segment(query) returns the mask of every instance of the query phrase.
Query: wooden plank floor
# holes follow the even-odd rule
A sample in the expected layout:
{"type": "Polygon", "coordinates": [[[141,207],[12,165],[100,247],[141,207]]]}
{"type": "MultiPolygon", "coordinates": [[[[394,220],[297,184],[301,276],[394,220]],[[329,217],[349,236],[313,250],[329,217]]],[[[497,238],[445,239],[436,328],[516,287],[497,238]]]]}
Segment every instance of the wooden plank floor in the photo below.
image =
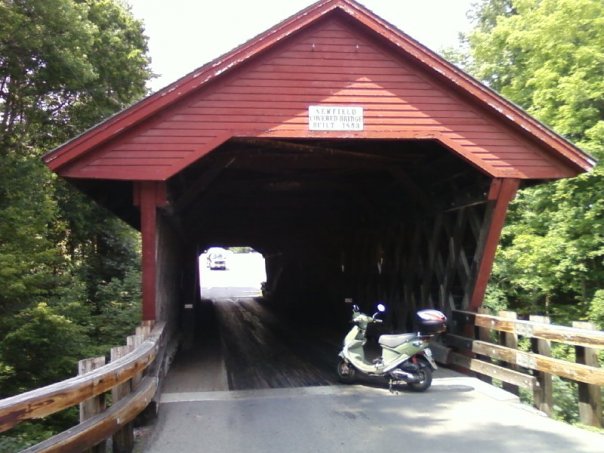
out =
{"type": "Polygon", "coordinates": [[[341,335],[292,325],[279,317],[256,299],[226,298],[213,301],[205,301],[195,313],[196,320],[191,342],[181,347],[167,377],[163,392],[168,393],[258,389],[331,385],[337,382],[335,370],[341,335]]]}
{"type": "Polygon", "coordinates": [[[228,385],[231,390],[327,385],[336,383],[335,368],[338,346],[334,341],[316,333],[298,328],[279,318],[259,302],[252,299],[237,299],[214,302],[228,378],[228,385]]]}

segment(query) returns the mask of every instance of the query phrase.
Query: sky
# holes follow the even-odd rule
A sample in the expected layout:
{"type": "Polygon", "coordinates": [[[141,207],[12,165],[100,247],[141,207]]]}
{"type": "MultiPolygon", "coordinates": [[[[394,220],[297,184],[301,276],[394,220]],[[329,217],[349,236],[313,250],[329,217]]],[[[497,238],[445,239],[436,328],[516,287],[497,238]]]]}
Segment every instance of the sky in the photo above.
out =
{"type": "MultiPolygon", "coordinates": [[[[150,82],[150,87],[154,92],[245,42],[315,2],[314,0],[126,0],[136,18],[143,21],[148,38],[152,70],[158,76],[150,82]]],[[[415,39],[435,51],[456,46],[459,32],[468,31],[470,24],[465,14],[476,0],[359,0],[361,4],[415,39]]]]}

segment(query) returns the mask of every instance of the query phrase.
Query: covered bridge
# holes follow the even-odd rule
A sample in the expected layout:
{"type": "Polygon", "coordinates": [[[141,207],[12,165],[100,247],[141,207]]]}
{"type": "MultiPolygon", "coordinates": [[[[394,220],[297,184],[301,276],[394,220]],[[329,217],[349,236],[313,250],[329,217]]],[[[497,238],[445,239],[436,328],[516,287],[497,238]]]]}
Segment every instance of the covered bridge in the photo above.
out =
{"type": "Polygon", "coordinates": [[[248,42],[123,111],[44,156],[48,167],[142,232],[143,292],[143,319],[175,320],[182,306],[198,299],[197,256],[209,246],[249,245],[265,255],[267,266],[267,291],[289,311],[320,309],[322,313],[340,314],[344,297],[363,305],[381,300],[391,304],[395,322],[403,326],[417,306],[432,306],[448,312],[453,307],[474,309],[480,307],[509,202],[520,187],[558,178],[572,177],[593,167],[593,159],[501,97],[353,0],[321,0],[248,42]]]}

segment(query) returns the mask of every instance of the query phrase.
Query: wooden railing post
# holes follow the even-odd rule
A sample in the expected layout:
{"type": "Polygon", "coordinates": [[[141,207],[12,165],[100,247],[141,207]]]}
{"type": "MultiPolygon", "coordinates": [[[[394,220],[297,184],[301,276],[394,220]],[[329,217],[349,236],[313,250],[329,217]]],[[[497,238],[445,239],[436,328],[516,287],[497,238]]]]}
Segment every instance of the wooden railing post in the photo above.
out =
{"type": "MultiPolygon", "coordinates": [[[[127,346],[133,349],[138,347],[144,342],[147,335],[150,330],[148,328],[138,327],[137,326],[135,335],[128,336],[126,340],[127,340],[127,346]]],[[[142,378],[142,372],[136,374],[132,379],[132,386],[135,387],[137,386],[142,378]]]]}
{"type": "MultiPolygon", "coordinates": [[[[600,386],[578,382],[579,402],[579,411],[580,421],[584,424],[601,428],[603,423],[602,418],[602,396],[600,386]]],[[[576,362],[593,367],[599,367],[599,363],[596,349],[579,346],[575,346],[576,356],[576,362]]],[[[592,323],[586,322],[575,322],[571,325],[576,328],[595,330],[597,329],[592,323]]]]}
{"type": "MultiPolygon", "coordinates": [[[[477,334],[478,340],[487,342],[491,341],[490,333],[490,329],[482,327],[476,327],[477,334]]],[[[486,375],[478,374],[478,378],[487,383],[492,384],[492,378],[486,375]]],[[[487,356],[481,355],[477,355],[477,358],[487,363],[492,363],[491,359],[487,356]]],[[[488,314],[487,310],[483,307],[479,307],[477,310],[477,313],[482,314],[488,314]]]]}
{"type": "MultiPolygon", "coordinates": [[[[551,374],[539,371],[534,371],[534,374],[537,379],[538,385],[534,388],[533,393],[534,403],[535,407],[549,416],[551,416],[553,404],[552,381],[552,376],[551,374]]],[[[547,340],[535,338],[531,338],[531,346],[533,352],[547,357],[551,357],[551,351],[550,342],[547,340]]],[[[529,321],[547,324],[551,323],[549,317],[543,316],[532,315],[529,317],[529,321]]]]}
{"type": "MultiPolygon", "coordinates": [[[[517,349],[518,345],[518,337],[515,333],[505,332],[500,332],[499,335],[500,344],[509,348],[513,349],[517,349]]],[[[519,395],[519,387],[515,385],[505,382],[503,382],[502,385],[503,389],[507,391],[516,395],[519,395]]],[[[497,316],[507,319],[517,320],[517,315],[515,312],[505,311],[500,311],[497,316]]],[[[509,368],[517,371],[518,367],[516,365],[511,364],[509,368]]]]}
{"type": "MultiPolygon", "coordinates": [[[[82,423],[86,420],[102,412],[105,408],[105,401],[104,394],[101,394],[79,403],[79,413],[80,423],[82,423]]],[[[78,363],[78,374],[81,375],[101,367],[104,366],[106,361],[104,356],[102,357],[91,358],[80,360],[78,363]]],[[[103,441],[87,451],[91,453],[104,453],[106,450],[106,442],[103,441]]]]}
{"type": "MultiPolygon", "coordinates": [[[[130,453],[134,447],[134,434],[132,421],[125,425],[122,429],[116,432],[113,436],[113,453],[130,453]]],[[[112,400],[113,404],[126,397],[132,392],[132,382],[131,380],[118,385],[112,389],[112,400]]],[[[111,349],[111,361],[117,360],[130,352],[134,349],[132,346],[119,346],[111,349]]]]}

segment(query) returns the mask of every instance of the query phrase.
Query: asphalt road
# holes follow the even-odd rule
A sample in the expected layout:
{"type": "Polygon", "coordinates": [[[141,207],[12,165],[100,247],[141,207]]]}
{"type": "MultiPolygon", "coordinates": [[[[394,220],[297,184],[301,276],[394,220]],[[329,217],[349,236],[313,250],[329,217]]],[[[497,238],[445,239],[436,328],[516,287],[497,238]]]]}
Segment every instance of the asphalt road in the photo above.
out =
{"type": "Polygon", "coordinates": [[[244,453],[371,452],[462,452],[601,453],[604,449],[604,436],[555,421],[539,414],[502,391],[498,391],[476,379],[464,377],[436,378],[432,387],[425,393],[402,392],[394,395],[385,389],[366,386],[335,386],[219,392],[163,394],[157,423],[142,451],[156,453],[165,452],[244,453]]]}
{"type": "Polygon", "coordinates": [[[206,256],[202,254],[200,258],[200,269],[201,297],[209,299],[213,299],[246,298],[257,297],[261,295],[260,284],[266,280],[266,273],[264,265],[264,260],[261,254],[257,253],[253,253],[237,254],[233,253],[227,258],[227,270],[213,270],[206,267],[206,256]]]}

